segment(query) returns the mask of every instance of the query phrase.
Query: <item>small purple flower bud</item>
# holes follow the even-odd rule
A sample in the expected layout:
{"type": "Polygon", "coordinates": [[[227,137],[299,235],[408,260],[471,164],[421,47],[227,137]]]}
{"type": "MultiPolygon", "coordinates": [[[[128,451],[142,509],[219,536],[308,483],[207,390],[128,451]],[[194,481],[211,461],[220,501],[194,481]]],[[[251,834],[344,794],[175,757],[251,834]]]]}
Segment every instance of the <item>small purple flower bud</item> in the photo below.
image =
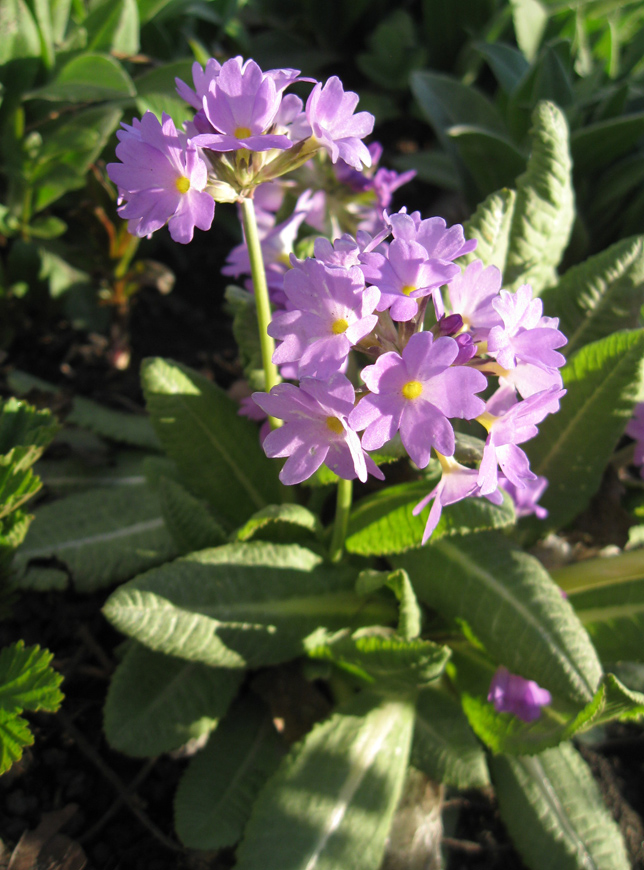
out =
{"type": "Polygon", "coordinates": [[[541,716],[541,708],[551,703],[552,699],[550,692],[542,688],[535,682],[509,672],[505,667],[501,666],[496,672],[492,680],[488,697],[488,701],[493,703],[496,711],[502,713],[512,713],[524,722],[533,722],[541,716]]]}

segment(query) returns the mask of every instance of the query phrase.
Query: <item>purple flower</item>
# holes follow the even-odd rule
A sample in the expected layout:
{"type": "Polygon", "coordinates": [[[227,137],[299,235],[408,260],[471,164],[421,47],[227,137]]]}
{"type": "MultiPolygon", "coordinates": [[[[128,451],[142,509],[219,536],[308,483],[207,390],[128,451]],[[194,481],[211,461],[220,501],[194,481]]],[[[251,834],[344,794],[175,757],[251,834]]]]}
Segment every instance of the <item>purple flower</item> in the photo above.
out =
{"type": "Polygon", "coordinates": [[[141,237],[147,236],[167,224],[173,241],[185,244],[192,240],[195,226],[205,231],[210,228],[214,214],[214,200],[204,190],[208,181],[208,167],[196,147],[189,142],[183,134],[178,133],[171,118],[164,113],[161,124],[154,114],[148,110],[140,121],[134,119],[132,126],[123,124],[123,130],[116,132],[120,141],[115,154],[121,162],[108,164],[107,171],[110,178],[118,187],[120,200],[125,201],[118,209],[119,216],[128,220],[128,232],[141,237]]]}
{"type": "Polygon", "coordinates": [[[479,415],[485,407],[483,401],[474,395],[488,385],[485,376],[474,369],[452,366],[459,353],[459,346],[453,338],[443,337],[434,340],[430,332],[422,332],[412,336],[400,355],[395,352],[385,353],[377,359],[376,364],[363,368],[362,377],[371,393],[360,400],[350,417],[350,425],[358,431],[364,429],[363,446],[368,450],[377,449],[392,439],[399,429],[402,442],[413,461],[421,468],[428,464],[432,447],[448,456],[453,454],[455,445],[454,431],[447,417],[471,419],[479,415]]]}
{"type": "Polygon", "coordinates": [[[378,252],[365,253],[362,258],[364,275],[367,281],[376,285],[380,290],[381,296],[378,311],[389,309],[392,319],[399,322],[405,322],[413,319],[418,314],[418,300],[429,295],[433,297],[437,318],[444,314],[439,290],[440,286],[448,282],[460,271],[457,265],[428,257],[426,249],[416,242],[394,239],[388,248],[386,255],[378,252]]]}
{"type": "Polygon", "coordinates": [[[541,299],[532,299],[532,288],[528,284],[520,286],[515,293],[503,290],[500,295],[492,304],[502,321],[503,326],[495,326],[490,330],[487,347],[489,353],[495,354],[497,363],[505,369],[514,369],[518,362],[527,363],[546,370],[556,369],[564,364],[565,358],[554,349],[567,344],[567,338],[557,328],[559,319],[543,317],[543,305],[541,299]]]}
{"type": "Polygon", "coordinates": [[[552,699],[550,692],[542,688],[535,682],[509,672],[506,668],[501,666],[496,672],[492,680],[488,697],[488,701],[493,703],[496,711],[500,713],[511,713],[524,722],[533,722],[541,716],[541,708],[551,703],[552,699]]]}
{"type": "Polygon", "coordinates": [[[282,341],[273,355],[273,361],[278,365],[299,361],[299,376],[326,378],[342,369],[352,347],[373,330],[379,318],[373,312],[380,297],[376,287],[365,288],[363,275],[360,269],[354,266],[347,269],[330,266],[310,258],[300,262],[284,278],[284,290],[290,310],[279,312],[274,316],[268,330],[270,335],[282,341]]]}
{"type": "Polygon", "coordinates": [[[501,319],[493,305],[494,300],[498,297],[502,279],[501,272],[494,266],[483,267],[482,261],[476,260],[467,266],[465,270],[450,281],[448,290],[452,311],[461,315],[465,328],[470,329],[476,340],[487,337],[489,330],[494,326],[500,325],[501,319]]]}
{"type": "Polygon", "coordinates": [[[547,509],[539,505],[538,501],[548,485],[548,480],[542,476],[538,476],[533,480],[524,481],[525,485],[523,488],[518,488],[504,477],[499,477],[499,486],[511,496],[515,506],[515,514],[518,519],[525,516],[534,515],[539,519],[544,519],[548,514],[547,509]]]}
{"type": "Polygon", "coordinates": [[[530,470],[528,457],[518,445],[538,435],[537,425],[548,415],[559,410],[559,402],[566,391],[555,387],[535,394],[520,402],[516,402],[514,389],[508,385],[501,387],[487,403],[486,412],[479,420],[489,430],[479,471],[478,481],[482,496],[498,488],[498,465],[509,481],[518,489],[525,488],[527,481],[536,481],[536,475],[530,470]]]}
{"type": "Polygon", "coordinates": [[[175,78],[176,91],[186,102],[198,111],[202,110],[203,98],[208,92],[210,84],[218,78],[221,69],[221,65],[215,58],[210,58],[207,62],[204,69],[199,63],[195,61],[192,66],[192,70],[193,82],[195,87],[194,91],[179,78],[175,78]]]}
{"type": "Polygon", "coordinates": [[[450,262],[457,258],[475,250],[477,243],[476,239],[465,241],[462,225],[457,224],[447,229],[445,220],[439,217],[434,217],[422,220],[419,211],[408,215],[404,209],[399,212],[388,217],[392,230],[394,238],[418,243],[424,247],[429,257],[440,260],[450,262]]]}
{"type": "Polygon", "coordinates": [[[264,151],[272,149],[289,149],[293,143],[287,136],[267,133],[279,111],[282,98],[281,90],[296,78],[297,70],[275,70],[265,74],[254,61],[249,60],[242,64],[242,58],[236,57],[227,61],[222,65],[218,75],[209,83],[208,90],[203,99],[203,111],[207,120],[216,132],[199,134],[192,139],[196,144],[218,152],[232,151],[244,148],[253,151],[264,151]]]}
{"type": "MultiPolygon", "coordinates": [[[[422,540],[423,545],[430,538],[440,519],[443,507],[461,500],[467,497],[477,497],[481,495],[477,480],[479,472],[475,469],[469,469],[452,459],[439,456],[443,472],[441,479],[434,489],[416,505],[412,512],[414,516],[418,515],[429,503],[433,498],[434,502],[429,514],[422,540]]],[[[501,505],[504,499],[499,490],[485,495],[488,500],[494,504],[501,505]]]]}
{"type": "Polygon", "coordinates": [[[363,164],[367,167],[371,165],[371,156],[366,146],[361,140],[372,132],[375,117],[366,111],[353,115],[359,99],[358,95],[352,92],[345,92],[339,78],[332,76],[323,87],[321,83],[317,83],[309,96],[306,106],[306,114],[314,135],[318,142],[329,154],[333,163],[340,159],[359,171],[363,164]]]}
{"type": "Polygon", "coordinates": [[[299,387],[284,382],[273,388],[270,393],[253,393],[253,399],[269,415],[285,420],[285,424],[268,435],[262,445],[268,457],[289,457],[279,475],[282,482],[287,485],[297,484],[310,477],[324,463],[339,476],[345,479],[359,478],[364,483],[369,473],[382,480],[384,475],[362,448],[357,434],[349,424],[347,419],[353,408],[355,397],[353,386],[343,375],[337,374],[325,381],[304,377],[299,387]]]}

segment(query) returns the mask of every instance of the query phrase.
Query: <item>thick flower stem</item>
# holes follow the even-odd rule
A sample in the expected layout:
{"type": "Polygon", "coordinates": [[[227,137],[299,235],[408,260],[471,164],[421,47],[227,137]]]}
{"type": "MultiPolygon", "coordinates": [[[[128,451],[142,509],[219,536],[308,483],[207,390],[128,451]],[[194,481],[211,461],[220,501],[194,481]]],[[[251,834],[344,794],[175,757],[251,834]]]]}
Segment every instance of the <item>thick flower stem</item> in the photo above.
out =
{"type": "MultiPolygon", "coordinates": [[[[249,254],[256,307],[262,363],[265,377],[265,389],[268,393],[273,386],[277,385],[281,380],[277,367],[272,360],[275,347],[273,339],[268,333],[267,329],[271,319],[271,310],[263,259],[259,237],[253,199],[246,198],[241,201],[243,227],[249,254]]],[[[269,416],[269,421],[272,428],[276,428],[282,425],[282,421],[269,416]]]]}
{"type": "Polygon", "coordinates": [[[336,510],[332,538],[329,553],[329,557],[332,562],[336,562],[340,560],[343,552],[352,500],[352,488],[353,484],[352,480],[338,479],[336,510]]]}

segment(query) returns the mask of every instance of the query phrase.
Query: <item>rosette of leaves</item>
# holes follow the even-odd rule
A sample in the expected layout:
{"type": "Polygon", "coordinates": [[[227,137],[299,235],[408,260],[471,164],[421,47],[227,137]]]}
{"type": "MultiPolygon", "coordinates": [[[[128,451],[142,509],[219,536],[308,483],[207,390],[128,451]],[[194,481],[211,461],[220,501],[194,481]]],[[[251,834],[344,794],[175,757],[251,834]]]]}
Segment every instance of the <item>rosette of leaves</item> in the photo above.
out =
{"type": "MultiPolygon", "coordinates": [[[[6,586],[14,552],[23,540],[32,519],[24,510],[25,503],[40,489],[41,484],[32,467],[54,435],[58,427],[49,412],[37,410],[27,404],[12,398],[0,403],[0,582],[6,586]]],[[[36,645],[26,648],[22,640],[0,650],[0,775],[21,757],[24,747],[33,743],[33,736],[26,721],[21,714],[25,711],[42,710],[55,713],[63,698],[59,688],[62,678],[50,665],[52,654],[36,645]]]]}
{"type": "MultiPolygon", "coordinates": [[[[644,715],[644,696],[611,673],[611,661],[641,657],[641,623],[622,632],[642,591],[628,586],[626,574],[610,581],[620,607],[603,610],[600,592],[565,598],[545,567],[523,547],[548,531],[564,530],[590,503],[643,389],[644,331],[637,320],[644,300],[643,238],[628,239],[560,275],[557,269],[575,217],[567,124],[556,106],[542,102],[534,113],[530,160],[515,187],[490,194],[470,219],[465,232],[479,241],[478,257],[505,270],[512,288],[529,281],[543,296],[546,315],[558,316],[571,341],[563,377],[567,392],[560,411],[529,446],[533,469],[550,478],[547,522],[516,521],[510,502],[497,507],[481,499],[447,506],[429,545],[420,547],[426,514],[414,517],[412,509],[431,486],[431,475],[404,468],[405,482],[359,497],[350,514],[343,561],[329,562],[328,477],[286,494],[259,445],[256,430],[219,387],[188,368],[164,359],[146,360],[141,371],[147,407],[165,456],[148,463],[148,474],[160,497],[164,519],[182,557],[147,571],[116,589],[105,604],[105,617],[130,639],[114,678],[105,707],[105,732],[112,746],[135,757],[153,756],[189,744],[196,752],[180,782],[175,803],[176,829],[186,846],[210,850],[237,846],[238,868],[343,867],[378,870],[409,765],[453,788],[495,785],[506,824],[527,866],[624,870],[629,866],[623,841],[571,739],[598,725],[644,715]],[[553,701],[533,723],[496,711],[487,700],[490,680],[500,664],[549,690],[553,701]]],[[[244,299],[238,295],[236,314],[244,364],[252,372],[256,355],[251,330],[243,329],[244,299]]],[[[470,461],[480,445],[459,435],[459,456],[470,461]]]]}
{"type": "Polygon", "coordinates": [[[644,117],[638,96],[644,26],[639,3],[621,3],[607,16],[591,4],[573,9],[572,5],[514,1],[507,6],[489,26],[499,37],[495,41],[480,37],[472,42],[460,75],[431,69],[418,69],[410,76],[411,87],[419,112],[432,128],[439,147],[398,158],[398,168],[416,168],[420,177],[435,185],[461,191],[472,205],[501,187],[511,186],[515,177],[524,171],[530,151],[529,130],[533,111],[540,100],[554,102],[565,114],[571,131],[570,142],[578,213],[575,240],[577,249],[598,251],[606,245],[639,232],[644,222],[644,117]]]}

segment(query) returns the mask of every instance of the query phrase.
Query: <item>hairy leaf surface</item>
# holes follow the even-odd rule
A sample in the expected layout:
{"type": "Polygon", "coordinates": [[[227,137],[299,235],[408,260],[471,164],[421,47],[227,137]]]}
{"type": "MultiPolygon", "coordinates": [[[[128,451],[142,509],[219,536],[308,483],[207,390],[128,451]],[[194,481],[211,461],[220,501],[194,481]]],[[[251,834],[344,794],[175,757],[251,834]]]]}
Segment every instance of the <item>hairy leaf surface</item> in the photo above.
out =
{"type": "Polygon", "coordinates": [[[641,308],[644,303],[644,236],[637,236],[619,242],[567,271],[555,287],[550,288],[543,293],[544,310],[547,315],[560,317],[559,329],[568,337],[568,344],[561,351],[568,356],[581,347],[623,329],[631,328],[638,323],[641,308]]]}
{"type": "Polygon", "coordinates": [[[560,528],[570,521],[586,507],[599,486],[607,463],[620,438],[637,402],[642,398],[642,361],[644,357],[644,329],[613,334],[583,347],[575,354],[562,371],[564,385],[568,392],[562,400],[560,410],[546,419],[540,426],[539,436],[525,446],[533,472],[549,479],[549,486],[540,502],[550,514],[539,527],[560,528]]]}
{"type": "Polygon", "coordinates": [[[181,841],[190,848],[211,850],[234,846],[241,838],[245,824],[250,816],[255,798],[267,779],[276,769],[284,753],[284,743],[276,731],[265,707],[252,695],[233,706],[209,740],[207,746],[192,759],[181,780],[175,798],[175,825],[181,841]]]}
{"type": "Polygon", "coordinates": [[[629,863],[620,831],[603,803],[599,790],[589,769],[571,745],[563,744],[537,756],[522,758],[499,756],[490,759],[491,774],[505,824],[519,852],[528,866],[570,870],[628,870],[629,863]]]}
{"type": "Polygon", "coordinates": [[[503,285],[515,289],[523,283],[530,283],[536,293],[554,283],[557,267],[567,245],[574,219],[574,195],[571,177],[571,162],[568,143],[568,131],[564,114],[552,103],[544,101],[538,104],[532,116],[533,126],[531,133],[532,148],[526,172],[517,179],[516,200],[503,285]]]}
{"type": "Polygon", "coordinates": [[[180,748],[190,740],[201,737],[214,729],[228,708],[241,683],[243,672],[209,667],[198,662],[189,662],[149,650],[138,644],[132,642],[114,674],[107,696],[104,713],[104,727],[106,736],[112,747],[128,755],[139,757],[151,757],[180,748]]]}
{"type": "Polygon", "coordinates": [[[192,370],[172,362],[158,358],[143,361],[142,380],[148,408],[157,433],[169,457],[175,461],[188,487],[196,494],[206,499],[222,523],[226,522],[235,527],[246,521],[250,515],[267,504],[280,502],[280,488],[277,478],[276,464],[268,461],[260,447],[256,427],[249,421],[239,416],[237,405],[217,386],[192,370]]]}
{"type": "Polygon", "coordinates": [[[470,727],[457,698],[440,688],[429,687],[420,692],[417,699],[413,741],[410,760],[412,765],[422,771],[432,779],[460,789],[483,787],[490,783],[484,752],[470,727]]]}
{"type": "Polygon", "coordinates": [[[177,551],[164,524],[157,497],[145,487],[120,488],[102,487],[83,493],[71,495],[41,507],[16,558],[16,567],[26,573],[20,581],[23,586],[29,586],[29,560],[40,560],[54,557],[66,566],[77,590],[87,592],[130,578],[137,573],[174,557],[177,551]]]}
{"type": "Polygon", "coordinates": [[[344,866],[356,870],[372,870],[380,865],[391,820],[400,796],[406,770],[413,723],[413,706],[411,702],[379,699],[361,692],[348,706],[317,726],[290,752],[258,797],[238,853],[238,870],[283,870],[288,867],[334,870],[344,866]]]}
{"type": "Polygon", "coordinates": [[[213,666],[240,668],[276,664],[304,653],[306,638],[321,627],[335,630],[369,621],[378,622],[382,614],[382,606],[367,603],[353,592],[355,574],[322,563],[321,557],[299,546],[253,542],[224,546],[195,553],[150,571],[118,589],[105,604],[105,615],[119,629],[152,649],[192,661],[200,661],[213,666]]]}
{"type": "Polygon", "coordinates": [[[420,549],[396,556],[392,560],[396,565],[406,568],[419,599],[452,620],[464,620],[495,661],[576,704],[587,704],[593,697],[601,675],[601,667],[589,638],[568,601],[562,598],[558,589],[538,560],[513,546],[499,534],[470,534],[455,540],[444,539],[420,549]]]}

